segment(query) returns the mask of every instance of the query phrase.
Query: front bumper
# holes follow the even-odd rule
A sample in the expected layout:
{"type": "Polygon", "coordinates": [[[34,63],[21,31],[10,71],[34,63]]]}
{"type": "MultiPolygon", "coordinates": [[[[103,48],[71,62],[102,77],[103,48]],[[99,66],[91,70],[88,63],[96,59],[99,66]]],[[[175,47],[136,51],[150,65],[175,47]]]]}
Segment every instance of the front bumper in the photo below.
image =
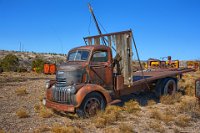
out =
{"type": "Polygon", "coordinates": [[[43,103],[46,107],[54,109],[58,111],[62,111],[74,113],[75,112],[75,108],[74,105],[64,104],[54,102],[47,99],[43,99],[43,103]]]}

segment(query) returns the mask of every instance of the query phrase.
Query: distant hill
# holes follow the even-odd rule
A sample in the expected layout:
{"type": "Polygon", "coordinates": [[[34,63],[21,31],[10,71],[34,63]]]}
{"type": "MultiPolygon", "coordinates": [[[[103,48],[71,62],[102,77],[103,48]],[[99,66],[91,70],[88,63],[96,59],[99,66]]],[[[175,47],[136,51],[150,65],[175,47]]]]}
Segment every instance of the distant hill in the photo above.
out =
{"type": "Polygon", "coordinates": [[[40,58],[44,60],[47,63],[56,63],[58,65],[66,61],[66,54],[62,54],[50,53],[44,53],[28,52],[13,51],[1,50],[0,51],[0,60],[2,60],[6,55],[11,54],[16,55],[18,57],[20,65],[28,69],[31,69],[31,65],[32,61],[36,59],[36,58],[40,58]]]}

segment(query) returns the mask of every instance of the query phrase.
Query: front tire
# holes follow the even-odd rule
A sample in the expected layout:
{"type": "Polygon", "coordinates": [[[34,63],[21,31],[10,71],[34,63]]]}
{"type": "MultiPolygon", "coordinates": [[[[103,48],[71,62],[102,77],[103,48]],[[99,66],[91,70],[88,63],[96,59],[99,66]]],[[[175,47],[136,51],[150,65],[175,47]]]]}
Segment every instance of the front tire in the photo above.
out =
{"type": "Polygon", "coordinates": [[[77,115],[80,117],[91,117],[95,115],[96,115],[97,112],[101,110],[104,110],[106,106],[106,103],[104,98],[100,93],[96,92],[92,92],[92,93],[87,94],[80,106],[76,111],[77,115]]]}

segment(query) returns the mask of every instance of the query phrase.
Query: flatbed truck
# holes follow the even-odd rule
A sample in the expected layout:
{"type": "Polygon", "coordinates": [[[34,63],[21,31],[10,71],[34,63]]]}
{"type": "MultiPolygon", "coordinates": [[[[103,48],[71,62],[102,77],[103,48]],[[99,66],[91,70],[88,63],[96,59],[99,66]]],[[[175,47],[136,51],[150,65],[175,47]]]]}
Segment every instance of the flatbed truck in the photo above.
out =
{"type": "Polygon", "coordinates": [[[132,55],[133,57],[132,47],[133,37],[131,29],[127,31],[117,32],[113,33],[103,34],[95,36],[91,36],[84,38],[86,46],[77,47],[70,50],[68,54],[66,63],[57,67],[56,78],[55,80],[51,80],[46,83],[46,96],[43,100],[44,105],[49,108],[59,111],[70,113],[76,113],[80,116],[88,117],[93,116],[97,113],[98,110],[104,110],[107,105],[111,105],[116,103],[120,101],[120,97],[123,96],[128,95],[135,92],[148,90],[150,89],[154,91],[158,97],[164,95],[170,95],[175,93],[178,89],[177,84],[183,73],[190,72],[194,69],[183,68],[179,69],[174,68],[172,69],[157,69],[144,71],[142,70],[135,72],[132,71],[132,55]],[[108,46],[100,44],[106,39],[108,43],[108,46]]]}

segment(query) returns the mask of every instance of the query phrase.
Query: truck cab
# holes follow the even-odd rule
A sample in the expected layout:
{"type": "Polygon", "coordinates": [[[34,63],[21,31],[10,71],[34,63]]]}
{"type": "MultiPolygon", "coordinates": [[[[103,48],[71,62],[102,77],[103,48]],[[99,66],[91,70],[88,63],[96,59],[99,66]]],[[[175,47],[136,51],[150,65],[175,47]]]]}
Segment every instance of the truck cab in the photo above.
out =
{"type": "Polygon", "coordinates": [[[101,45],[93,46],[84,46],[71,49],[68,54],[66,63],[57,67],[56,80],[51,80],[46,83],[47,93],[45,101],[44,101],[46,106],[54,109],[60,111],[73,112],[77,112],[80,116],[91,115],[95,114],[96,110],[100,108],[104,109],[106,105],[111,102],[111,98],[110,93],[113,89],[113,64],[112,53],[110,47],[101,45]],[[83,100],[89,100],[84,102],[83,100]],[[83,105],[82,103],[87,103],[83,105]]]}

